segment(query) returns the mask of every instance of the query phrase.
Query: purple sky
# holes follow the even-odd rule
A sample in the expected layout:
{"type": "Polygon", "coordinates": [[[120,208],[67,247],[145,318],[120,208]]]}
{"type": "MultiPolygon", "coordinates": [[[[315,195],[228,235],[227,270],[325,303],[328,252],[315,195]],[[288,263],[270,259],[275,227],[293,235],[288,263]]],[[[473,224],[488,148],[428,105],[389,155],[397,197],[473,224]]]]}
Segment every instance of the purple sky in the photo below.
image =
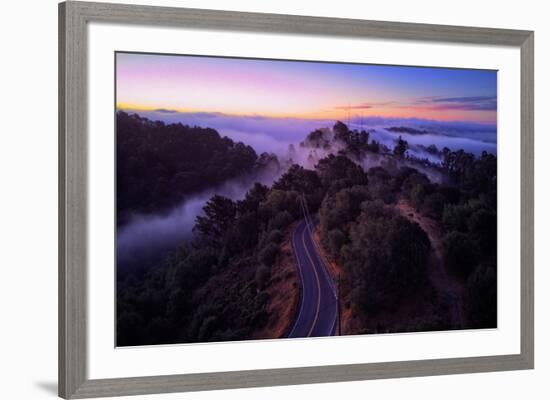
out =
{"type": "Polygon", "coordinates": [[[238,115],[311,119],[341,119],[357,117],[416,118],[445,121],[464,121],[496,124],[497,71],[330,63],[264,60],[129,53],[117,53],[117,108],[148,111],[163,109],[184,112],[214,112],[232,115],[238,115]]]}

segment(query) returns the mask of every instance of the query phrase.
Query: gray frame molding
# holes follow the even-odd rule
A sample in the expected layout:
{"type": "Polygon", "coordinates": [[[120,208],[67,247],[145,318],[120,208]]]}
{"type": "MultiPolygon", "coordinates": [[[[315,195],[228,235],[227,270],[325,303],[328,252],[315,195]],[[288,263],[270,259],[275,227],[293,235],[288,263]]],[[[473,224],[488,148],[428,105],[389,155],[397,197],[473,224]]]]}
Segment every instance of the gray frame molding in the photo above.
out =
{"type": "Polygon", "coordinates": [[[534,369],[534,102],[534,32],[528,31],[389,22],[191,9],[82,2],[59,3],[59,395],[64,398],[81,398],[299,384],[511,370],[534,369]],[[89,22],[170,26],[208,29],[368,38],[377,38],[511,46],[521,48],[521,353],[495,356],[293,368],[91,380],[87,376],[86,332],[87,322],[87,135],[87,26],[89,22]]]}

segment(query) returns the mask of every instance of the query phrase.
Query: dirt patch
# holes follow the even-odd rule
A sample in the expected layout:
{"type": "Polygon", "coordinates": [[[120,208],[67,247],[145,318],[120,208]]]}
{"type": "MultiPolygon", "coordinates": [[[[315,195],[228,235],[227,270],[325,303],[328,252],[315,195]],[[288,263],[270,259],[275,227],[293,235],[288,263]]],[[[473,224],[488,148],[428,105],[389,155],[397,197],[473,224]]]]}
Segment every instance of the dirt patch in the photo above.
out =
{"type": "Polygon", "coordinates": [[[419,213],[407,200],[402,199],[397,204],[396,208],[401,215],[418,224],[427,234],[432,246],[432,252],[430,256],[430,265],[429,276],[432,283],[438,292],[440,296],[450,303],[452,309],[450,309],[452,320],[455,325],[462,326],[464,322],[463,300],[464,296],[464,284],[456,280],[450,275],[445,266],[443,254],[443,230],[436,221],[419,213]]]}
{"type": "Polygon", "coordinates": [[[268,320],[265,326],[260,330],[252,335],[254,339],[270,339],[286,337],[295,316],[299,301],[299,280],[297,272],[297,268],[292,250],[291,239],[294,226],[292,226],[285,234],[285,238],[281,245],[281,250],[276,262],[272,267],[270,282],[266,290],[270,299],[267,306],[268,320]]]}
{"type": "Polygon", "coordinates": [[[430,240],[433,252],[439,260],[443,260],[443,242],[442,240],[443,234],[442,230],[437,221],[423,215],[419,212],[405,199],[398,200],[396,207],[397,211],[403,216],[414,222],[418,223],[421,228],[426,232],[430,240]]]}

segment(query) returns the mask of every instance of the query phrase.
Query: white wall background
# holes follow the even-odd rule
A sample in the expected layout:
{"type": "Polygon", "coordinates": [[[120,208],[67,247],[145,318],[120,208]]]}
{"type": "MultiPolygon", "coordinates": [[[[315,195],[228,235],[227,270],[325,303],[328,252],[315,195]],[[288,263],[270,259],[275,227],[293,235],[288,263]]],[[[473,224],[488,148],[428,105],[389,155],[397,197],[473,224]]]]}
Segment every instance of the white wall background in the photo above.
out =
{"type": "MultiPolygon", "coordinates": [[[[57,0],[28,0],[18,2],[5,2],[2,6],[0,78],[0,214],[0,305],[1,309],[0,348],[0,399],[52,399],[56,397],[57,357],[57,0]]],[[[537,0],[514,2],[467,0],[448,2],[433,0],[363,2],[348,0],[325,2],[318,0],[284,0],[270,1],[236,0],[135,1],[144,4],[342,17],[383,20],[530,29],[536,31],[536,204],[536,370],[528,371],[283,387],[137,397],[135,399],[180,399],[184,400],[229,399],[333,399],[344,395],[350,398],[465,399],[497,398],[502,399],[547,399],[550,392],[547,381],[550,374],[550,321],[545,306],[550,304],[548,257],[545,250],[549,211],[545,206],[549,200],[546,173],[550,167],[546,150],[550,145],[549,132],[545,118],[549,104],[545,91],[549,90],[550,58],[548,51],[550,36],[545,3],[537,0]]]]}

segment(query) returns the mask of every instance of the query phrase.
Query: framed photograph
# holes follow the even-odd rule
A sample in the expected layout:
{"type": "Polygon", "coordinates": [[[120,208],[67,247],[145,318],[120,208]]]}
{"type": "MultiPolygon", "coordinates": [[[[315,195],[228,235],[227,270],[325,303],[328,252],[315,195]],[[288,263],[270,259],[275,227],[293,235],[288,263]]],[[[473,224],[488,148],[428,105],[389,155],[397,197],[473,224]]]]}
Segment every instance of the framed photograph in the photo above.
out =
{"type": "Polygon", "coordinates": [[[65,399],[526,369],[534,368],[533,273],[533,31],[526,31],[66,1],[59,6],[59,395],[65,399]]]}

